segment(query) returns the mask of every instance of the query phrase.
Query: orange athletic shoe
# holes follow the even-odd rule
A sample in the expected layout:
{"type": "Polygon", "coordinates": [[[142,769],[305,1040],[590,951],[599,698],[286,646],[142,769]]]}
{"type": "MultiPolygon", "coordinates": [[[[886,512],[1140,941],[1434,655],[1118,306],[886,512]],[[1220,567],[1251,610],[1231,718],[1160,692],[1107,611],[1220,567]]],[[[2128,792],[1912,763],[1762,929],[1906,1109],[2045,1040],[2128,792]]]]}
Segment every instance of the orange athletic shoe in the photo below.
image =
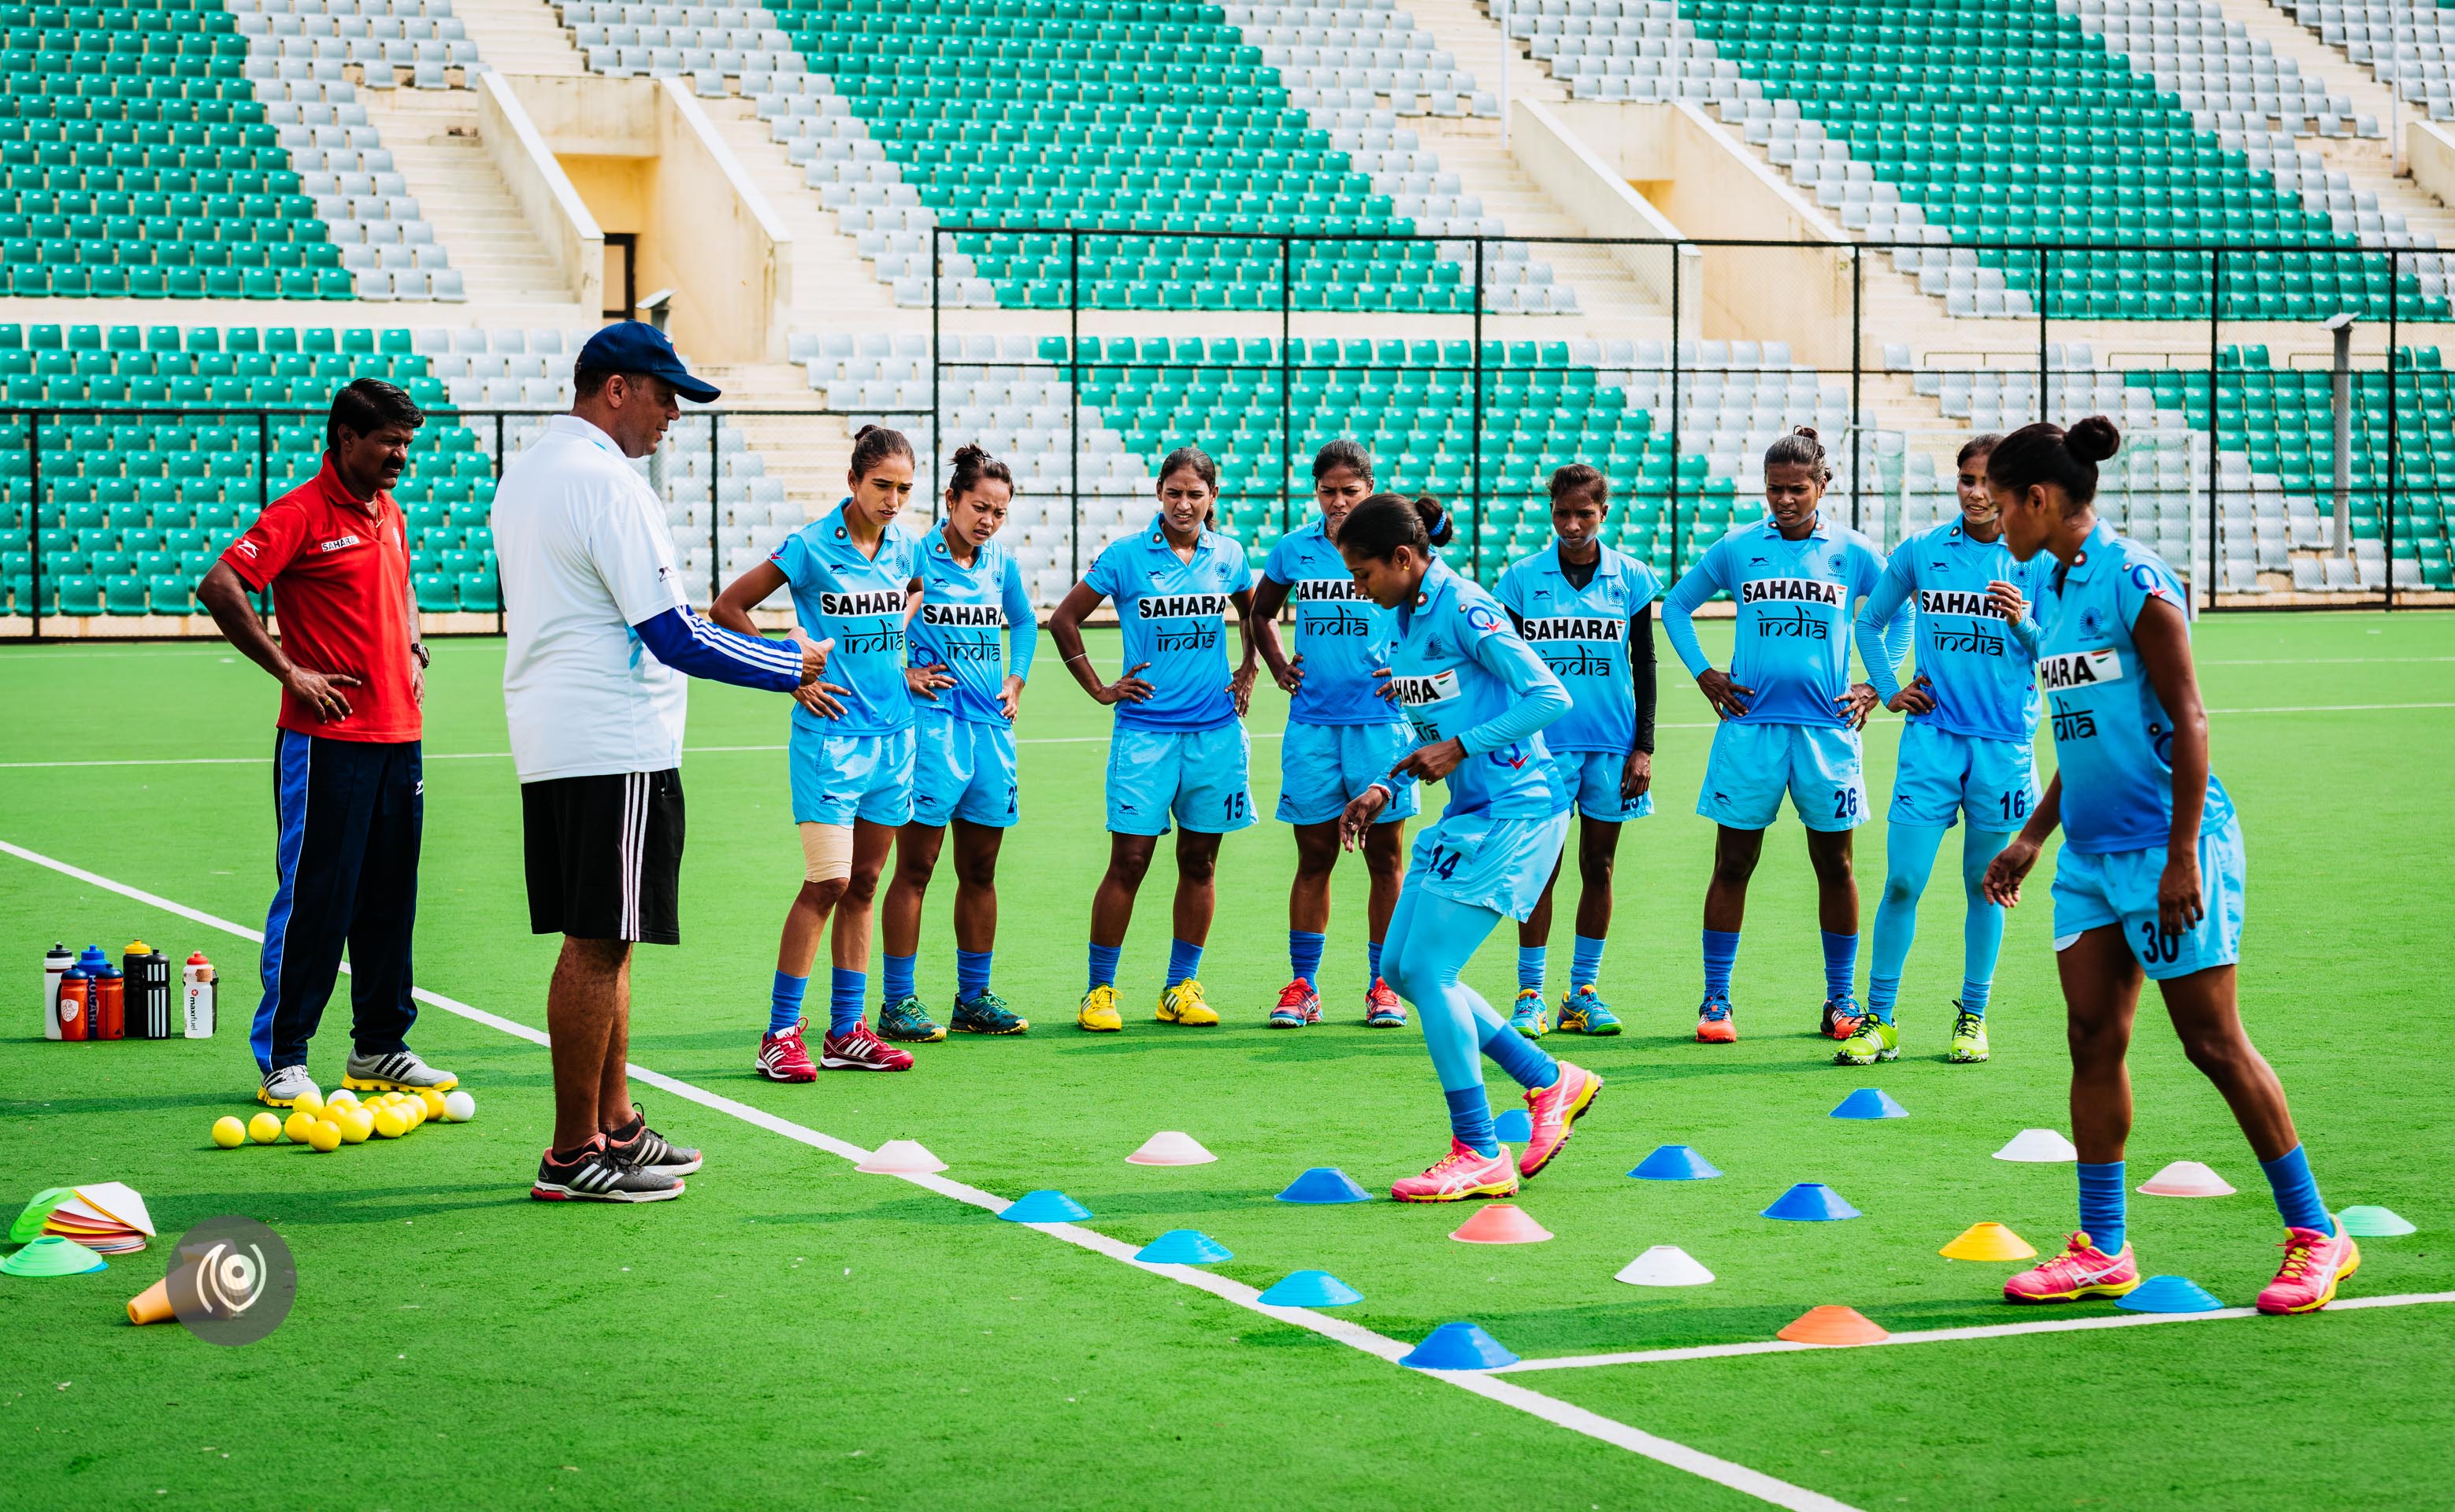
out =
{"type": "Polygon", "coordinates": [[[1487,1157],[1452,1139],[1449,1154],[1417,1177],[1404,1179],[1392,1184],[1391,1193],[1395,1200],[1408,1202],[1435,1202],[1513,1196],[1518,1189],[1518,1175],[1506,1145],[1500,1146],[1494,1156],[1487,1157]]]}
{"type": "Polygon", "coordinates": [[[1707,998],[1701,1006],[1695,1036],[1697,1041],[1703,1043],[1732,1043],[1737,1040],[1733,1006],[1726,998],[1707,998]]]}
{"type": "Polygon", "coordinates": [[[1527,1091],[1525,1097],[1532,1128],[1518,1164],[1519,1176],[1532,1179],[1545,1167],[1572,1134],[1574,1121],[1590,1109],[1603,1083],[1601,1079],[1565,1060],[1557,1061],[1559,1076],[1552,1087],[1527,1091]]]}

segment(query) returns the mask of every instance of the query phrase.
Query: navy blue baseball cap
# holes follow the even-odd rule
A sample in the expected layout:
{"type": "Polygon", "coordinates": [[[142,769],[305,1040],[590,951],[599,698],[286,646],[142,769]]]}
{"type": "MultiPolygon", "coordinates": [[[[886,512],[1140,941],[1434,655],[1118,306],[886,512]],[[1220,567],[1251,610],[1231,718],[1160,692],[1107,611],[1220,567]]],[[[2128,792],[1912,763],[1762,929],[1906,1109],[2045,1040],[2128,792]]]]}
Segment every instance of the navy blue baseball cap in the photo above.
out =
{"type": "Polygon", "coordinates": [[[577,364],[581,368],[653,376],[666,380],[680,397],[704,405],[718,399],[721,391],[690,373],[666,335],[649,323],[633,320],[612,324],[597,332],[580,350],[577,364]]]}

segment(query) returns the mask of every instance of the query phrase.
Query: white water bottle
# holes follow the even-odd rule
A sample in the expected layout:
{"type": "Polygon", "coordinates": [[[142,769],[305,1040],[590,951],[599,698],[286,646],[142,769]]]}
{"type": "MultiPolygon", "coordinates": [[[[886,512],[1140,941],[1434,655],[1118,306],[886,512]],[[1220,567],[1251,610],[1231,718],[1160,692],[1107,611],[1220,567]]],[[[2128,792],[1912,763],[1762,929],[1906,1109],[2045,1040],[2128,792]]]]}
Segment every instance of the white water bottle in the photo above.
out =
{"type": "Polygon", "coordinates": [[[44,962],[43,996],[45,1038],[58,1041],[62,1037],[57,1006],[62,978],[77,958],[61,943],[55,943],[46,955],[44,962]]]}
{"type": "Polygon", "coordinates": [[[183,1015],[185,1038],[212,1038],[215,1027],[215,1009],[214,1000],[215,979],[213,968],[203,953],[197,952],[190,957],[183,969],[183,1015]]]}

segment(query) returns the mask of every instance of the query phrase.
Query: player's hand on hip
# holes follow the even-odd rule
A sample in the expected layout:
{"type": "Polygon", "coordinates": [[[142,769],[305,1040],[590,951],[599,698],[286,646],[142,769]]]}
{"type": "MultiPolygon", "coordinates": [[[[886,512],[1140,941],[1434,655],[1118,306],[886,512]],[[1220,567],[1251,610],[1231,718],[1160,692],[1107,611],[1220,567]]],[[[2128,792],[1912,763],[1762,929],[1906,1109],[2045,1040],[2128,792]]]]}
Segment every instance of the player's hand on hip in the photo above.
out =
{"type": "Polygon", "coordinates": [[[1922,673],[1908,685],[1901,689],[1884,705],[1893,712],[1913,715],[1921,715],[1933,712],[1938,706],[1930,681],[1922,673]]]}
{"type": "Polygon", "coordinates": [[[1853,683],[1844,694],[1834,700],[1851,730],[1863,729],[1872,712],[1880,700],[1876,689],[1869,683],[1853,683]]]}
{"type": "Polygon", "coordinates": [[[1385,702],[1396,702],[1397,687],[1393,680],[1393,669],[1383,667],[1374,669],[1371,675],[1377,681],[1373,695],[1385,702]]]}
{"type": "Polygon", "coordinates": [[[1623,804],[1633,804],[1651,790],[1653,753],[1633,749],[1629,752],[1624,763],[1620,787],[1623,804]]]}
{"type": "Polygon", "coordinates": [[[1292,696],[1299,691],[1304,681],[1303,654],[1299,653],[1287,661],[1282,669],[1273,673],[1274,680],[1282,691],[1292,696]]]}
{"type": "Polygon", "coordinates": [[[2206,915],[2200,870],[2195,855],[2170,857],[2161,876],[2159,887],[2159,917],[2161,932],[2178,937],[2193,931],[2206,915]]]}
{"type": "Polygon", "coordinates": [[[937,690],[956,686],[956,681],[943,665],[934,663],[924,666],[907,666],[904,673],[908,688],[915,696],[937,702],[937,690]]]}
{"type": "Polygon", "coordinates": [[[1392,776],[1410,775],[1422,781],[1442,781],[1466,760],[1467,753],[1460,739],[1451,737],[1433,744],[1421,747],[1410,753],[1392,768],[1392,776]]]}
{"type": "Polygon", "coordinates": [[[998,696],[1001,713],[1008,721],[1013,719],[1019,715],[1019,705],[1025,685],[1022,678],[1009,675],[1004,680],[998,696]]]}
{"type": "Polygon", "coordinates": [[[1389,802],[1390,793],[1387,788],[1375,783],[1349,802],[1342,812],[1339,821],[1342,849],[1352,851],[1361,848],[1368,833],[1389,802]]]}
{"type": "Polygon", "coordinates": [[[1743,716],[1748,713],[1755,691],[1734,681],[1718,669],[1709,668],[1696,676],[1697,686],[1720,717],[1733,718],[1743,716]]]}
{"type": "Polygon", "coordinates": [[[1154,694],[1155,687],[1137,675],[1150,667],[1147,661],[1131,667],[1114,682],[1104,687],[1097,696],[1099,702],[1107,705],[1144,701],[1154,694]]]}
{"type": "Polygon", "coordinates": [[[795,690],[792,697],[801,706],[820,717],[830,719],[841,718],[846,712],[840,698],[848,695],[848,689],[826,682],[810,682],[795,690]]]}
{"type": "Polygon", "coordinates": [[[353,710],[342,689],[361,686],[361,679],[345,674],[317,672],[294,664],[282,680],[286,690],[314,711],[319,719],[328,722],[349,718],[353,710]]]}
{"type": "Polygon", "coordinates": [[[2036,843],[2017,836],[1988,864],[1981,885],[1982,894],[1992,902],[2008,910],[2019,902],[2022,881],[2035,863],[2039,850],[2036,843]]]}

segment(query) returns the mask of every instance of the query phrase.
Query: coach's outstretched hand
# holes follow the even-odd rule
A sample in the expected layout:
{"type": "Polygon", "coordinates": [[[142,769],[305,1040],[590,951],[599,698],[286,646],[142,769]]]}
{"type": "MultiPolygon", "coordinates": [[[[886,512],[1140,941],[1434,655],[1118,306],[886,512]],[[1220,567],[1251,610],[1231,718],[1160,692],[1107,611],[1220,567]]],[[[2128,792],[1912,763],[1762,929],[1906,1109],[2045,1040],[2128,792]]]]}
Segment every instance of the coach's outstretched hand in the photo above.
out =
{"type": "Polygon", "coordinates": [[[813,641],[798,625],[788,629],[788,638],[801,650],[802,661],[800,684],[806,687],[817,682],[822,673],[835,646],[832,636],[823,641],[813,641]]]}

